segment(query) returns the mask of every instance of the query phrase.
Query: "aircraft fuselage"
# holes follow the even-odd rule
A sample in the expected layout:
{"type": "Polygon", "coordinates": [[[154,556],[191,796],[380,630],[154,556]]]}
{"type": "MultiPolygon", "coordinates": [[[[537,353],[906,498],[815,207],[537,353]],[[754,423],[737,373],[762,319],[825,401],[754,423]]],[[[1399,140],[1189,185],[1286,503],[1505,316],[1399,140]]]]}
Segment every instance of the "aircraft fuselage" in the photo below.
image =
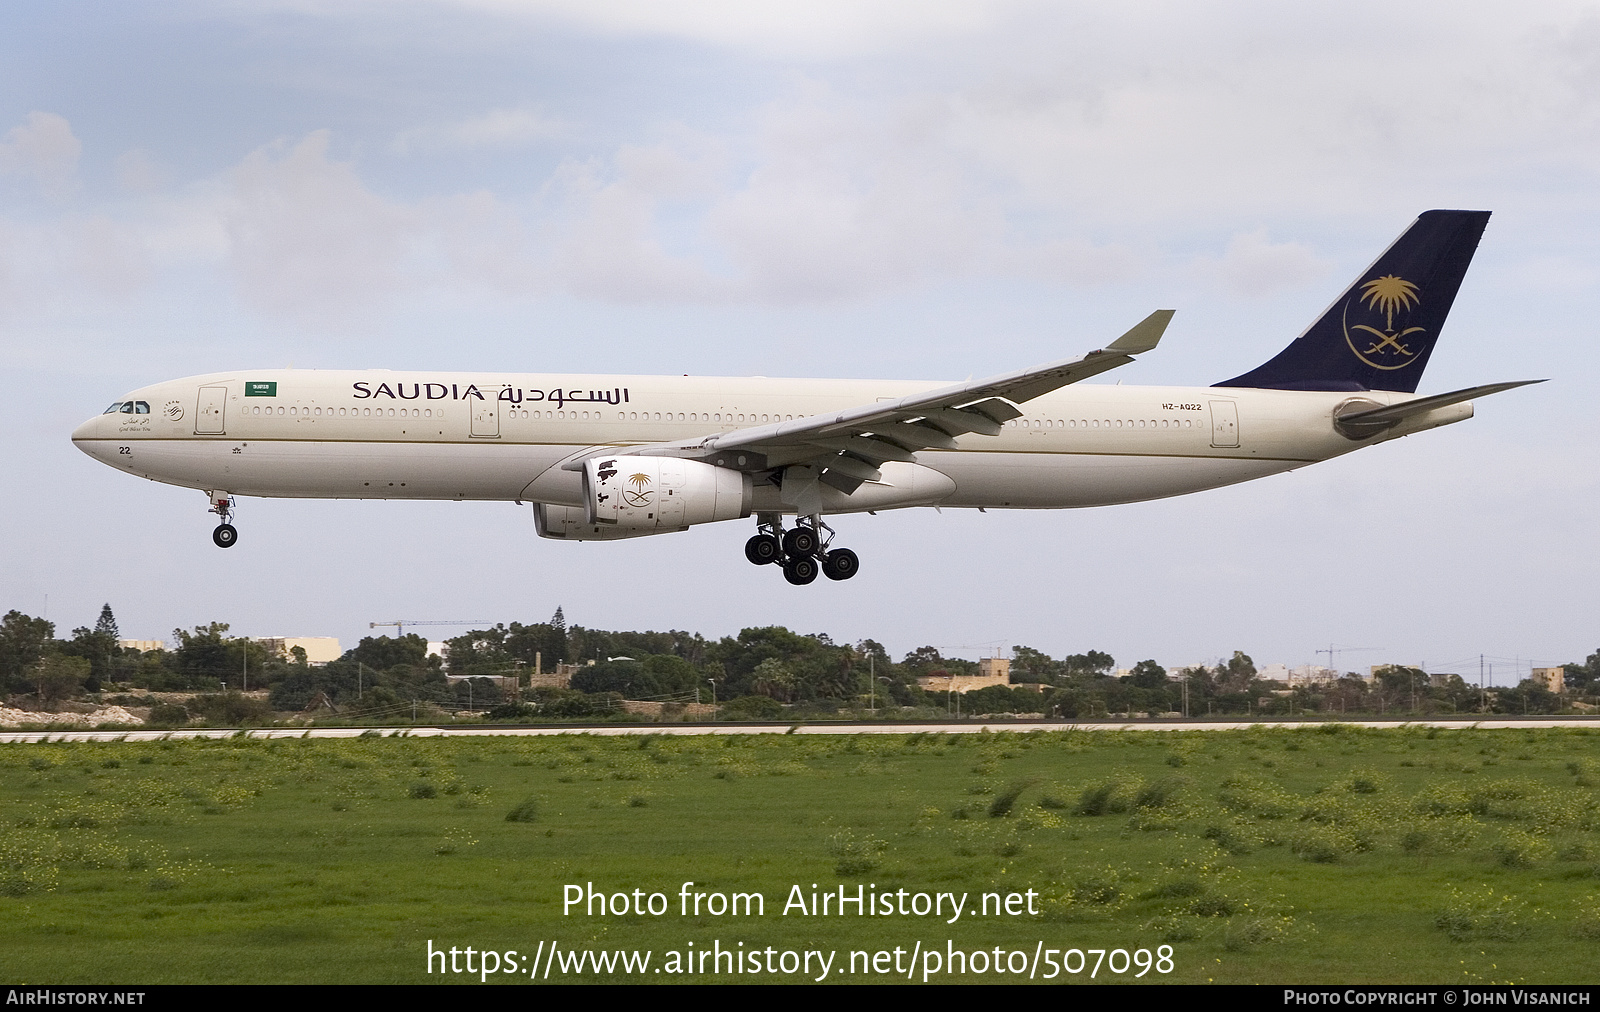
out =
{"type": "MultiPolygon", "coordinates": [[[[80,426],[71,438],[82,451],[122,471],[170,484],[249,496],[517,501],[582,506],[582,474],[559,465],[591,451],[689,439],[782,420],[818,416],[942,386],[916,381],[344,371],[269,370],[214,374],[165,382],[133,391],[122,401],[148,407],[99,415],[80,426]]],[[[1471,417],[1470,402],[1432,410],[1367,439],[1351,439],[1334,427],[1336,413],[1352,404],[1387,407],[1415,396],[1390,391],[1346,392],[1076,384],[1027,401],[997,435],[961,434],[954,449],[926,449],[914,453],[922,485],[902,505],[1039,509],[1099,506],[1168,497],[1241,482],[1337,456],[1363,446],[1471,417]]],[[[755,486],[756,511],[787,512],[772,485],[755,486]]],[[[888,493],[824,512],[890,508],[898,503],[888,493]]]]}

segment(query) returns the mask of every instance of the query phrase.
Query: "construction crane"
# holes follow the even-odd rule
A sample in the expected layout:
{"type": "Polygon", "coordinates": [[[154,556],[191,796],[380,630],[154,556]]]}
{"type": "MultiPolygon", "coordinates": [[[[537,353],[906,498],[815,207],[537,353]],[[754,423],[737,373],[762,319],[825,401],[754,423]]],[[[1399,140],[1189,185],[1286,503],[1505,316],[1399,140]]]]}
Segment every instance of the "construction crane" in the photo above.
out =
{"type": "Polygon", "coordinates": [[[396,620],[387,622],[369,622],[369,628],[387,627],[391,626],[396,628],[396,638],[403,637],[405,626],[475,626],[486,627],[492,625],[492,620],[396,620]]]}
{"type": "Polygon", "coordinates": [[[1384,648],[1354,647],[1338,647],[1331,642],[1329,649],[1316,649],[1315,654],[1327,654],[1329,658],[1329,669],[1337,674],[1336,657],[1338,653],[1347,652],[1367,652],[1384,648]]]}

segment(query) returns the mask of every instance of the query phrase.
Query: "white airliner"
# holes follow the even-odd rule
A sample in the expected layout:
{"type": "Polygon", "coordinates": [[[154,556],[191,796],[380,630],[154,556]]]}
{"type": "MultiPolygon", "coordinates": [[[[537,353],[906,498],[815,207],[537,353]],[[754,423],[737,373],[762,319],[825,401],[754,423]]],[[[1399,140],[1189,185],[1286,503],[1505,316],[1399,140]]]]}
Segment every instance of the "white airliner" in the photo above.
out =
{"type": "Polygon", "coordinates": [[[830,515],[921,506],[1037,509],[1100,506],[1178,495],[1259,478],[1473,416],[1471,399],[1535,381],[1508,382],[1419,397],[1416,386],[1489,216],[1488,212],[1430,211],[1422,214],[1310,328],[1270,362],[1242,376],[1209,387],[1146,387],[1078,384],[1155,348],[1173,313],[1159,310],[1103,348],[1066,361],[956,385],[910,381],[287,370],[231,371],[163,382],[131,392],[72,433],[78,448],[113,467],[153,480],[204,490],[221,521],[212,539],[226,549],[238,538],[230,519],[235,496],[502,500],[531,503],[540,536],[568,540],[608,540],[682,531],[691,525],[755,517],[758,532],[745,545],[750,562],[778,564],[791,584],[854,576],[859,562],[851,550],[831,547],[830,515]]]}

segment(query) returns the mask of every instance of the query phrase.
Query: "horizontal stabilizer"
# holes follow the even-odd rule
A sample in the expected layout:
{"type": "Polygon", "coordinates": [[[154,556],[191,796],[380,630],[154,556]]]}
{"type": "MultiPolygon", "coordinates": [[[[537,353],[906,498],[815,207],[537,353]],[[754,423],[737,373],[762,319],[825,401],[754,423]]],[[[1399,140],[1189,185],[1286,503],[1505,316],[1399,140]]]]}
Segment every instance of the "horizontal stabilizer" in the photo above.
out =
{"type": "Polygon", "coordinates": [[[1436,409],[1526,385],[1546,382],[1546,380],[1526,380],[1483,385],[1406,401],[1397,404],[1338,415],[1335,421],[1340,430],[1358,439],[1373,435],[1407,419],[1436,409]]]}

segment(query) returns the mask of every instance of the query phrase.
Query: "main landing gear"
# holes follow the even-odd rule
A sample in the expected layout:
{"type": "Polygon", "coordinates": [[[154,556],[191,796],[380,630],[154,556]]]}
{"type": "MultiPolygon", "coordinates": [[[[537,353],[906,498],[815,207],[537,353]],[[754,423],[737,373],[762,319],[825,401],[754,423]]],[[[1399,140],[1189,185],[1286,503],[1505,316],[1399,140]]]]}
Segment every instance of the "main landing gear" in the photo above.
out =
{"type": "Polygon", "coordinates": [[[775,514],[759,514],[758,519],[758,533],[747,541],[744,551],[748,560],[756,565],[779,564],[787,581],[795,585],[805,585],[814,581],[819,572],[835,581],[846,580],[854,576],[860,567],[857,555],[849,549],[827,549],[835,533],[817,515],[798,518],[794,527],[784,531],[781,516],[775,514]]]}
{"type": "Polygon", "coordinates": [[[230,548],[237,542],[238,532],[230,522],[234,508],[234,500],[228,492],[218,491],[209,494],[211,505],[209,512],[218,514],[221,523],[214,529],[212,537],[214,544],[220,548],[230,548]]]}

